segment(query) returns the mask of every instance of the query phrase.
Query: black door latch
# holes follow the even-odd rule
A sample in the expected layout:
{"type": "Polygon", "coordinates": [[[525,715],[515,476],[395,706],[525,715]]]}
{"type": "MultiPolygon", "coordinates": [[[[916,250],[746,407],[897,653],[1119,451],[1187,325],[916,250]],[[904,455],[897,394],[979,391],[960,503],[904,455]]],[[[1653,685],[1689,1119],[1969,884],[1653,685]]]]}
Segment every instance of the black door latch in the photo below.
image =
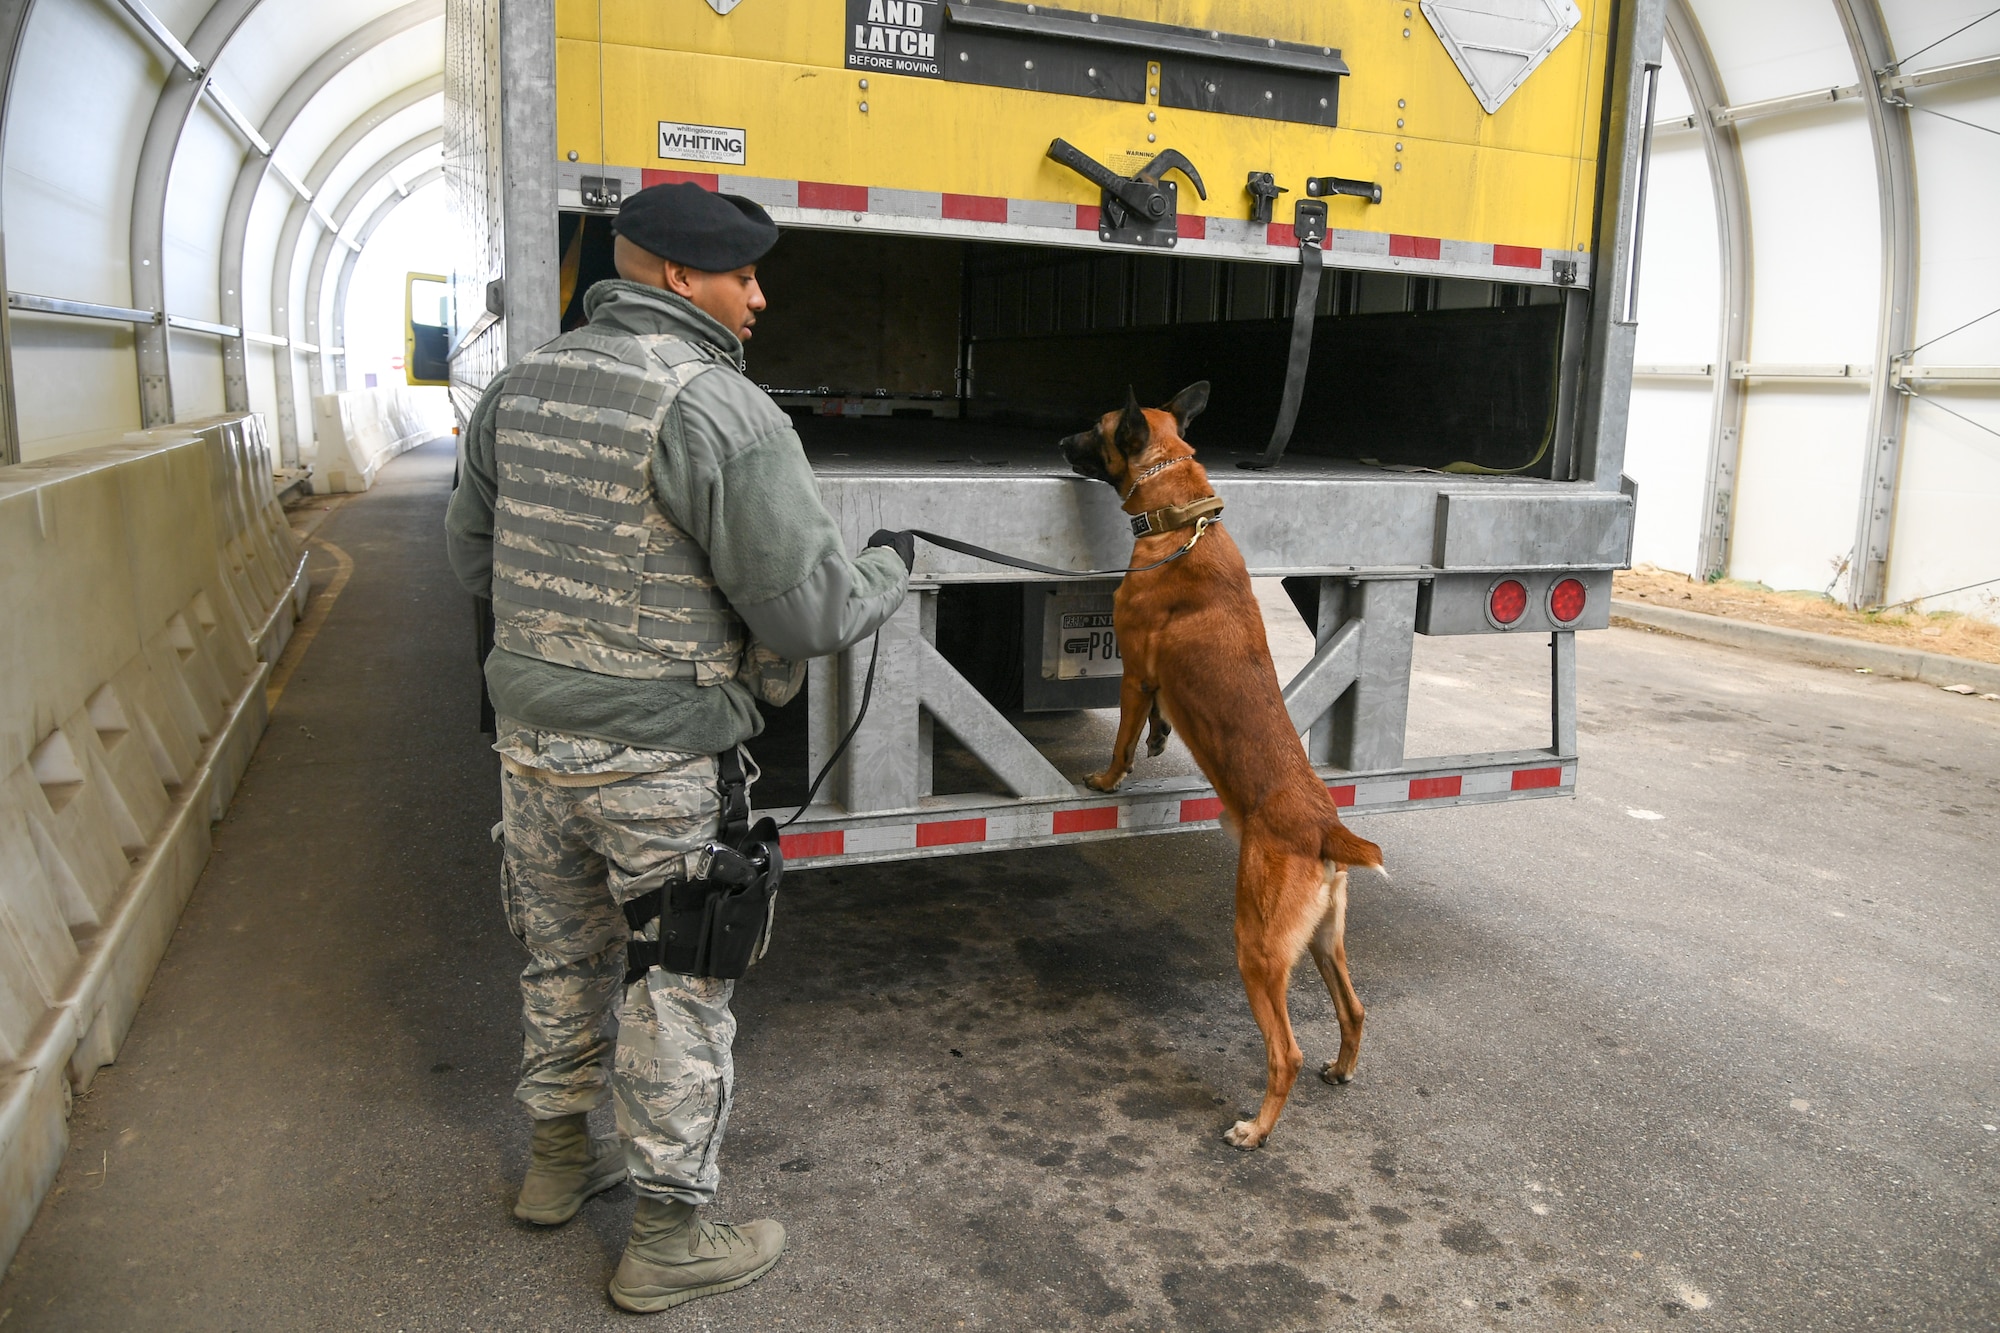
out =
{"type": "Polygon", "coordinates": [[[1193,185],[1201,199],[1206,200],[1205,186],[1195,166],[1181,153],[1173,148],[1161,152],[1132,177],[1120,176],[1060,138],[1052,141],[1046,157],[1078,173],[1102,189],[1099,229],[1100,240],[1112,243],[1172,247],[1178,240],[1176,183],[1162,179],[1167,171],[1180,171],[1193,185]]]}
{"type": "Polygon", "coordinates": [[[1287,188],[1276,185],[1273,172],[1249,172],[1245,190],[1252,196],[1251,221],[1255,223],[1268,224],[1273,220],[1273,206],[1279,195],[1289,192],[1287,188]]]}

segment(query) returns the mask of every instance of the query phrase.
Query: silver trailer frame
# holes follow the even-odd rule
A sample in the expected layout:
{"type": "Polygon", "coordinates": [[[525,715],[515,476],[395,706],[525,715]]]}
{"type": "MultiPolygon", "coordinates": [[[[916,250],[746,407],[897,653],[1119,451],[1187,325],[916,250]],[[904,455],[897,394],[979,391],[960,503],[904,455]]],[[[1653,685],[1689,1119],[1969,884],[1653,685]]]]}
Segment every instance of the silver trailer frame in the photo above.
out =
{"type": "MultiPolygon", "coordinates": [[[[1614,37],[1599,155],[1597,235],[1586,286],[1563,287],[1564,316],[1554,480],[1384,472],[1301,459],[1274,473],[1213,473],[1252,575],[1317,579],[1316,655],[1285,688],[1286,706],[1335,802],[1355,813],[1575,794],[1576,773],[1575,632],[1608,624],[1611,571],[1629,565],[1636,489],[1621,475],[1636,328],[1636,265],[1647,153],[1646,108],[1663,38],[1664,0],[1622,0],[1613,11],[1614,37]],[[1550,647],[1550,736],[1545,748],[1413,759],[1404,753],[1413,634],[1546,631],[1550,647]],[[1483,617],[1494,582],[1512,577],[1526,586],[1530,611],[1505,629],[1483,617]],[[1551,619],[1548,592],[1566,577],[1584,583],[1587,609],[1567,625],[1551,619]]],[[[1200,778],[1129,779],[1116,794],[1097,794],[1072,781],[936,649],[938,591],[952,584],[1018,582],[1018,576],[925,545],[914,573],[912,596],[880,632],[872,705],[819,797],[785,836],[786,855],[801,865],[878,861],[1216,826],[1220,804],[1200,778]],[[1002,783],[1007,795],[932,794],[934,726],[941,725],[1002,783]]],[[[446,171],[458,198],[467,264],[454,277],[460,309],[488,312],[462,331],[453,353],[453,392],[462,414],[493,373],[558,332],[557,218],[561,165],[556,150],[552,0],[447,0],[446,171]]],[[[1063,568],[1116,568],[1130,558],[1131,531],[1109,488],[1063,474],[1054,458],[1045,476],[945,466],[815,463],[824,499],[853,549],[881,526],[926,528],[1063,568]]],[[[809,667],[808,764],[817,773],[856,718],[872,646],[865,642],[809,667]]],[[[795,221],[882,231],[857,214],[795,221]]],[[[1102,248],[1089,234],[1069,243],[1102,248]]]]}

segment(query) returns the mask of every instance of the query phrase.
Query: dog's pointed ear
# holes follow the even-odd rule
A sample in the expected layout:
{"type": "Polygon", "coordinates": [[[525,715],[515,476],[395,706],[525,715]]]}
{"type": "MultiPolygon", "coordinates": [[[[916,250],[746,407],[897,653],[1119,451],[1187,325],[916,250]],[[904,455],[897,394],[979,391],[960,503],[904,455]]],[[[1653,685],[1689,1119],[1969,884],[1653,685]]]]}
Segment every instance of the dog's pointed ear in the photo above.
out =
{"type": "Polygon", "coordinates": [[[1208,381],[1200,381],[1183,389],[1164,407],[1175,419],[1179,433],[1185,438],[1190,422],[1203,411],[1208,403],[1210,387],[1208,381]]]}
{"type": "Polygon", "coordinates": [[[1121,452],[1130,458],[1142,453],[1150,443],[1151,428],[1132,388],[1128,385],[1128,399],[1119,416],[1113,441],[1121,452]]]}

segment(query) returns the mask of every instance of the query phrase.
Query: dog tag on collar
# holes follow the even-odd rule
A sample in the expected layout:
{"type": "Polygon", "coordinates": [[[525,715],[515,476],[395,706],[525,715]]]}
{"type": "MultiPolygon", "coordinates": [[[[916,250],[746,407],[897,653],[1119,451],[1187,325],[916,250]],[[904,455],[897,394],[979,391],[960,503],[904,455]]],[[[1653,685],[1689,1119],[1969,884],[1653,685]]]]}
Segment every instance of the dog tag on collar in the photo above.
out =
{"type": "Polygon", "coordinates": [[[1150,514],[1141,514],[1131,518],[1131,528],[1135,537],[1143,537],[1149,535],[1152,530],[1150,514]]]}

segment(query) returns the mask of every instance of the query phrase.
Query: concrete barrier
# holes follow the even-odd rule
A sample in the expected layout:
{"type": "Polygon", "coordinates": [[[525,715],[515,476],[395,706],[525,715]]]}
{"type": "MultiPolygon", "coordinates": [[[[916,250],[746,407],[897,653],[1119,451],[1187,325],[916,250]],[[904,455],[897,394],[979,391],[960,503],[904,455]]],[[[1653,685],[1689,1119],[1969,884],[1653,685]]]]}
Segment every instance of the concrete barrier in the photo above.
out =
{"type": "Polygon", "coordinates": [[[403,452],[450,433],[452,421],[446,390],[392,387],[318,395],[314,400],[313,417],[317,454],[313,461],[312,491],[316,494],[367,491],[382,466],[403,452]]]}
{"type": "Polygon", "coordinates": [[[100,446],[0,471],[0,822],[0,1265],[10,1260],[66,1150],[68,1103],[115,1054],[209,853],[211,821],[222,815],[268,719],[264,684],[305,602],[304,560],[272,489],[273,459],[258,416],[231,416],[120,436],[100,446]]]}

